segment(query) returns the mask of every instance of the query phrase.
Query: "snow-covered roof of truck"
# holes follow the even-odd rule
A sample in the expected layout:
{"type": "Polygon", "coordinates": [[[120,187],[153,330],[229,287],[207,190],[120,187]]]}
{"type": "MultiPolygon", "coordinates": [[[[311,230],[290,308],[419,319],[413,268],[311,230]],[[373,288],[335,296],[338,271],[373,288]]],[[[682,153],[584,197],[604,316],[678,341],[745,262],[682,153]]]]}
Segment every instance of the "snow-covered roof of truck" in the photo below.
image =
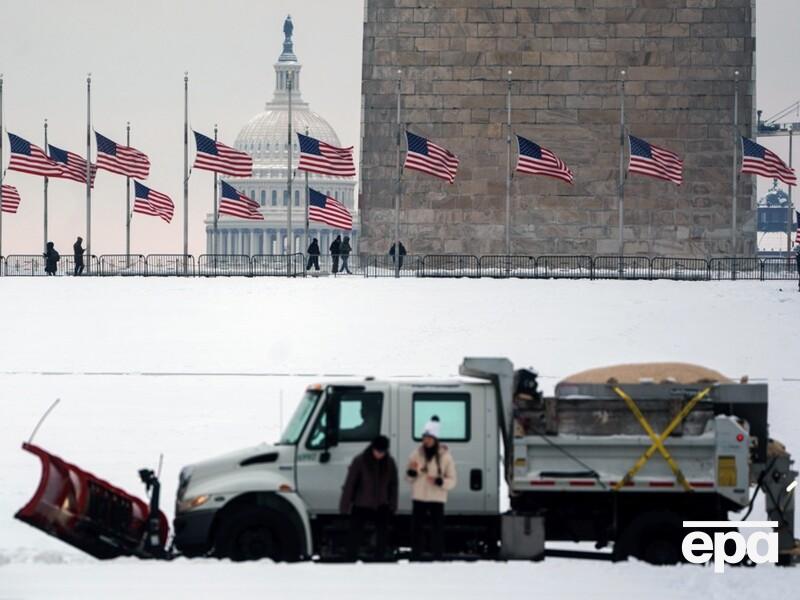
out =
{"type": "Polygon", "coordinates": [[[701,366],[688,363],[666,362],[652,362],[654,363],[623,364],[597,368],[586,370],[566,377],[559,383],[578,384],[605,384],[613,381],[622,384],[631,384],[649,381],[657,383],[664,382],[672,382],[682,384],[709,383],[725,383],[733,381],[717,371],[701,366]]]}

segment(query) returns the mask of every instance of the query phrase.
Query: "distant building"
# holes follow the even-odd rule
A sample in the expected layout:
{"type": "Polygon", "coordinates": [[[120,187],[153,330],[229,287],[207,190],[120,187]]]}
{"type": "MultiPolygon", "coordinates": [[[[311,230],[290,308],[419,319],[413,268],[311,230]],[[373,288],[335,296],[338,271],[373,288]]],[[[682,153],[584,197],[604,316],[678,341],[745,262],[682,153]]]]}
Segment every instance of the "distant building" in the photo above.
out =
{"type": "Polygon", "coordinates": [[[773,185],[759,202],[757,207],[758,219],[757,230],[759,255],[765,257],[785,255],[794,245],[794,241],[797,229],[796,213],[790,203],[788,194],[779,187],[778,181],[774,180],[773,185]],[[787,227],[789,234],[787,238],[787,227]]]}
{"type": "MultiPolygon", "coordinates": [[[[290,199],[287,183],[288,154],[289,150],[287,141],[289,97],[286,78],[290,72],[293,78],[292,101],[292,169],[296,170],[300,155],[295,132],[300,132],[334,145],[342,146],[334,129],[323,117],[312,111],[301,95],[301,66],[293,50],[291,16],[284,23],[285,38],[282,52],[274,66],[276,76],[273,100],[267,103],[264,111],[254,116],[240,131],[235,141],[235,147],[250,154],[254,160],[254,172],[252,178],[225,178],[237,189],[260,204],[265,221],[250,221],[222,215],[218,222],[216,252],[220,254],[282,254],[287,246],[287,210],[290,199]]],[[[309,186],[342,202],[354,215],[354,231],[343,232],[319,223],[310,222],[309,238],[317,237],[324,253],[337,234],[350,235],[353,248],[357,248],[359,233],[357,216],[354,212],[354,191],[356,183],[355,179],[309,174],[309,186]]],[[[296,252],[306,252],[303,243],[305,220],[305,179],[303,171],[297,171],[292,186],[292,225],[296,252]]],[[[213,214],[206,216],[207,254],[215,253],[213,233],[213,214]]]]}

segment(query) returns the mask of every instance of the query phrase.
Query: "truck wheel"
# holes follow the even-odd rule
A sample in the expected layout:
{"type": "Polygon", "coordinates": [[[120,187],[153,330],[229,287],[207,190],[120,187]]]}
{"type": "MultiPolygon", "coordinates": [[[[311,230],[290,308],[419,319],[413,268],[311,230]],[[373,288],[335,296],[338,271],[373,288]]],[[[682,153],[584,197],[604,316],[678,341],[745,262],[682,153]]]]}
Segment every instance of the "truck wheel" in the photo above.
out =
{"type": "Polygon", "coordinates": [[[267,558],[277,561],[298,560],[300,552],[294,537],[284,521],[275,511],[254,507],[241,509],[225,517],[221,524],[217,535],[216,552],[219,557],[227,557],[234,561],[246,561],[267,558]]]}
{"type": "Polygon", "coordinates": [[[655,511],[642,514],[634,518],[619,537],[614,546],[614,560],[623,560],[631,556],[654,565],[669,565],[676,564],[682,561],[682,520],[675,514],[668,511],[655,511]]]}

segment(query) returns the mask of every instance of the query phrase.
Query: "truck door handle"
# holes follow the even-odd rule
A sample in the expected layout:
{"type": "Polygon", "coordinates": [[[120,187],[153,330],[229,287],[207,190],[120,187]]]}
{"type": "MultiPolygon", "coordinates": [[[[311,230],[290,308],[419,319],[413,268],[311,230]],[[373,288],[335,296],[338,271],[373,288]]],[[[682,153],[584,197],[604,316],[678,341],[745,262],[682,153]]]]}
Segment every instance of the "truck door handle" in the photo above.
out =
{"type": "Polygon", "coordinates": [[[473,491],[478,491],[482,490],[482,469],[472,469],[470,472],[470,489],[473,491]]]}

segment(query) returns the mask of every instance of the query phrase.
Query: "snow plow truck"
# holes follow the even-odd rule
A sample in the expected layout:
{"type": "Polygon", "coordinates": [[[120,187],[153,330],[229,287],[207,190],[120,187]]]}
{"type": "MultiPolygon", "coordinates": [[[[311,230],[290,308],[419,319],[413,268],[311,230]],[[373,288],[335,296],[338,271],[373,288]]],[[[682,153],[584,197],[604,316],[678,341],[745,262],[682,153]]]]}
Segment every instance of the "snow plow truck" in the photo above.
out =
{"type": "MultiPolygon", "coordinates": [[[[582,372],[558,382],[552,397],[541,394],[534,370],[518,369],[506,358],[464,358],[457,379],[364,379],[309,385],[278,442],[261,444],[186,466],[180,471],[171,542],[165,515],[158,509],[159,483],[151,470],[139,471],[152,496],[147,503],[30,443],[22,447],[38,456],[43,467],[40,485],[30,502],[17,513],[16,517],[101,559],[127,555],[153,558],[212,556],[241,560],[268,558],[281,561],[336,559],[344,554],[348,518],[337,509],[349,462],[378,434],[386,435],[400,467],[420,441],[423,427],[434,415],[441,422],[441,441],[447,444],[458,465],[458,485],[449,494],[445,524],[447,557],[538,560],[547,555],[592,555],[618,561],[633,557],[659,565],[683,562],[684,522],[700,522],[712,535],[716,526],[735,531],[737,525],[725,525],[729,518],[748,519],[759,491],[778,543],[778,564],[797,563],[798,550],[794,534],[794,498],[797,475],[789,452],[768,434],[768,385],[729,379],[710,369],[679,363],[624,365],[582,372]],[[555,541],[595,543],[593,552],[552,549],[555,541]]],[[[402,487],[393,527],[394,543],[400,550],[409,546],[411,499],[402,487]]]]}

